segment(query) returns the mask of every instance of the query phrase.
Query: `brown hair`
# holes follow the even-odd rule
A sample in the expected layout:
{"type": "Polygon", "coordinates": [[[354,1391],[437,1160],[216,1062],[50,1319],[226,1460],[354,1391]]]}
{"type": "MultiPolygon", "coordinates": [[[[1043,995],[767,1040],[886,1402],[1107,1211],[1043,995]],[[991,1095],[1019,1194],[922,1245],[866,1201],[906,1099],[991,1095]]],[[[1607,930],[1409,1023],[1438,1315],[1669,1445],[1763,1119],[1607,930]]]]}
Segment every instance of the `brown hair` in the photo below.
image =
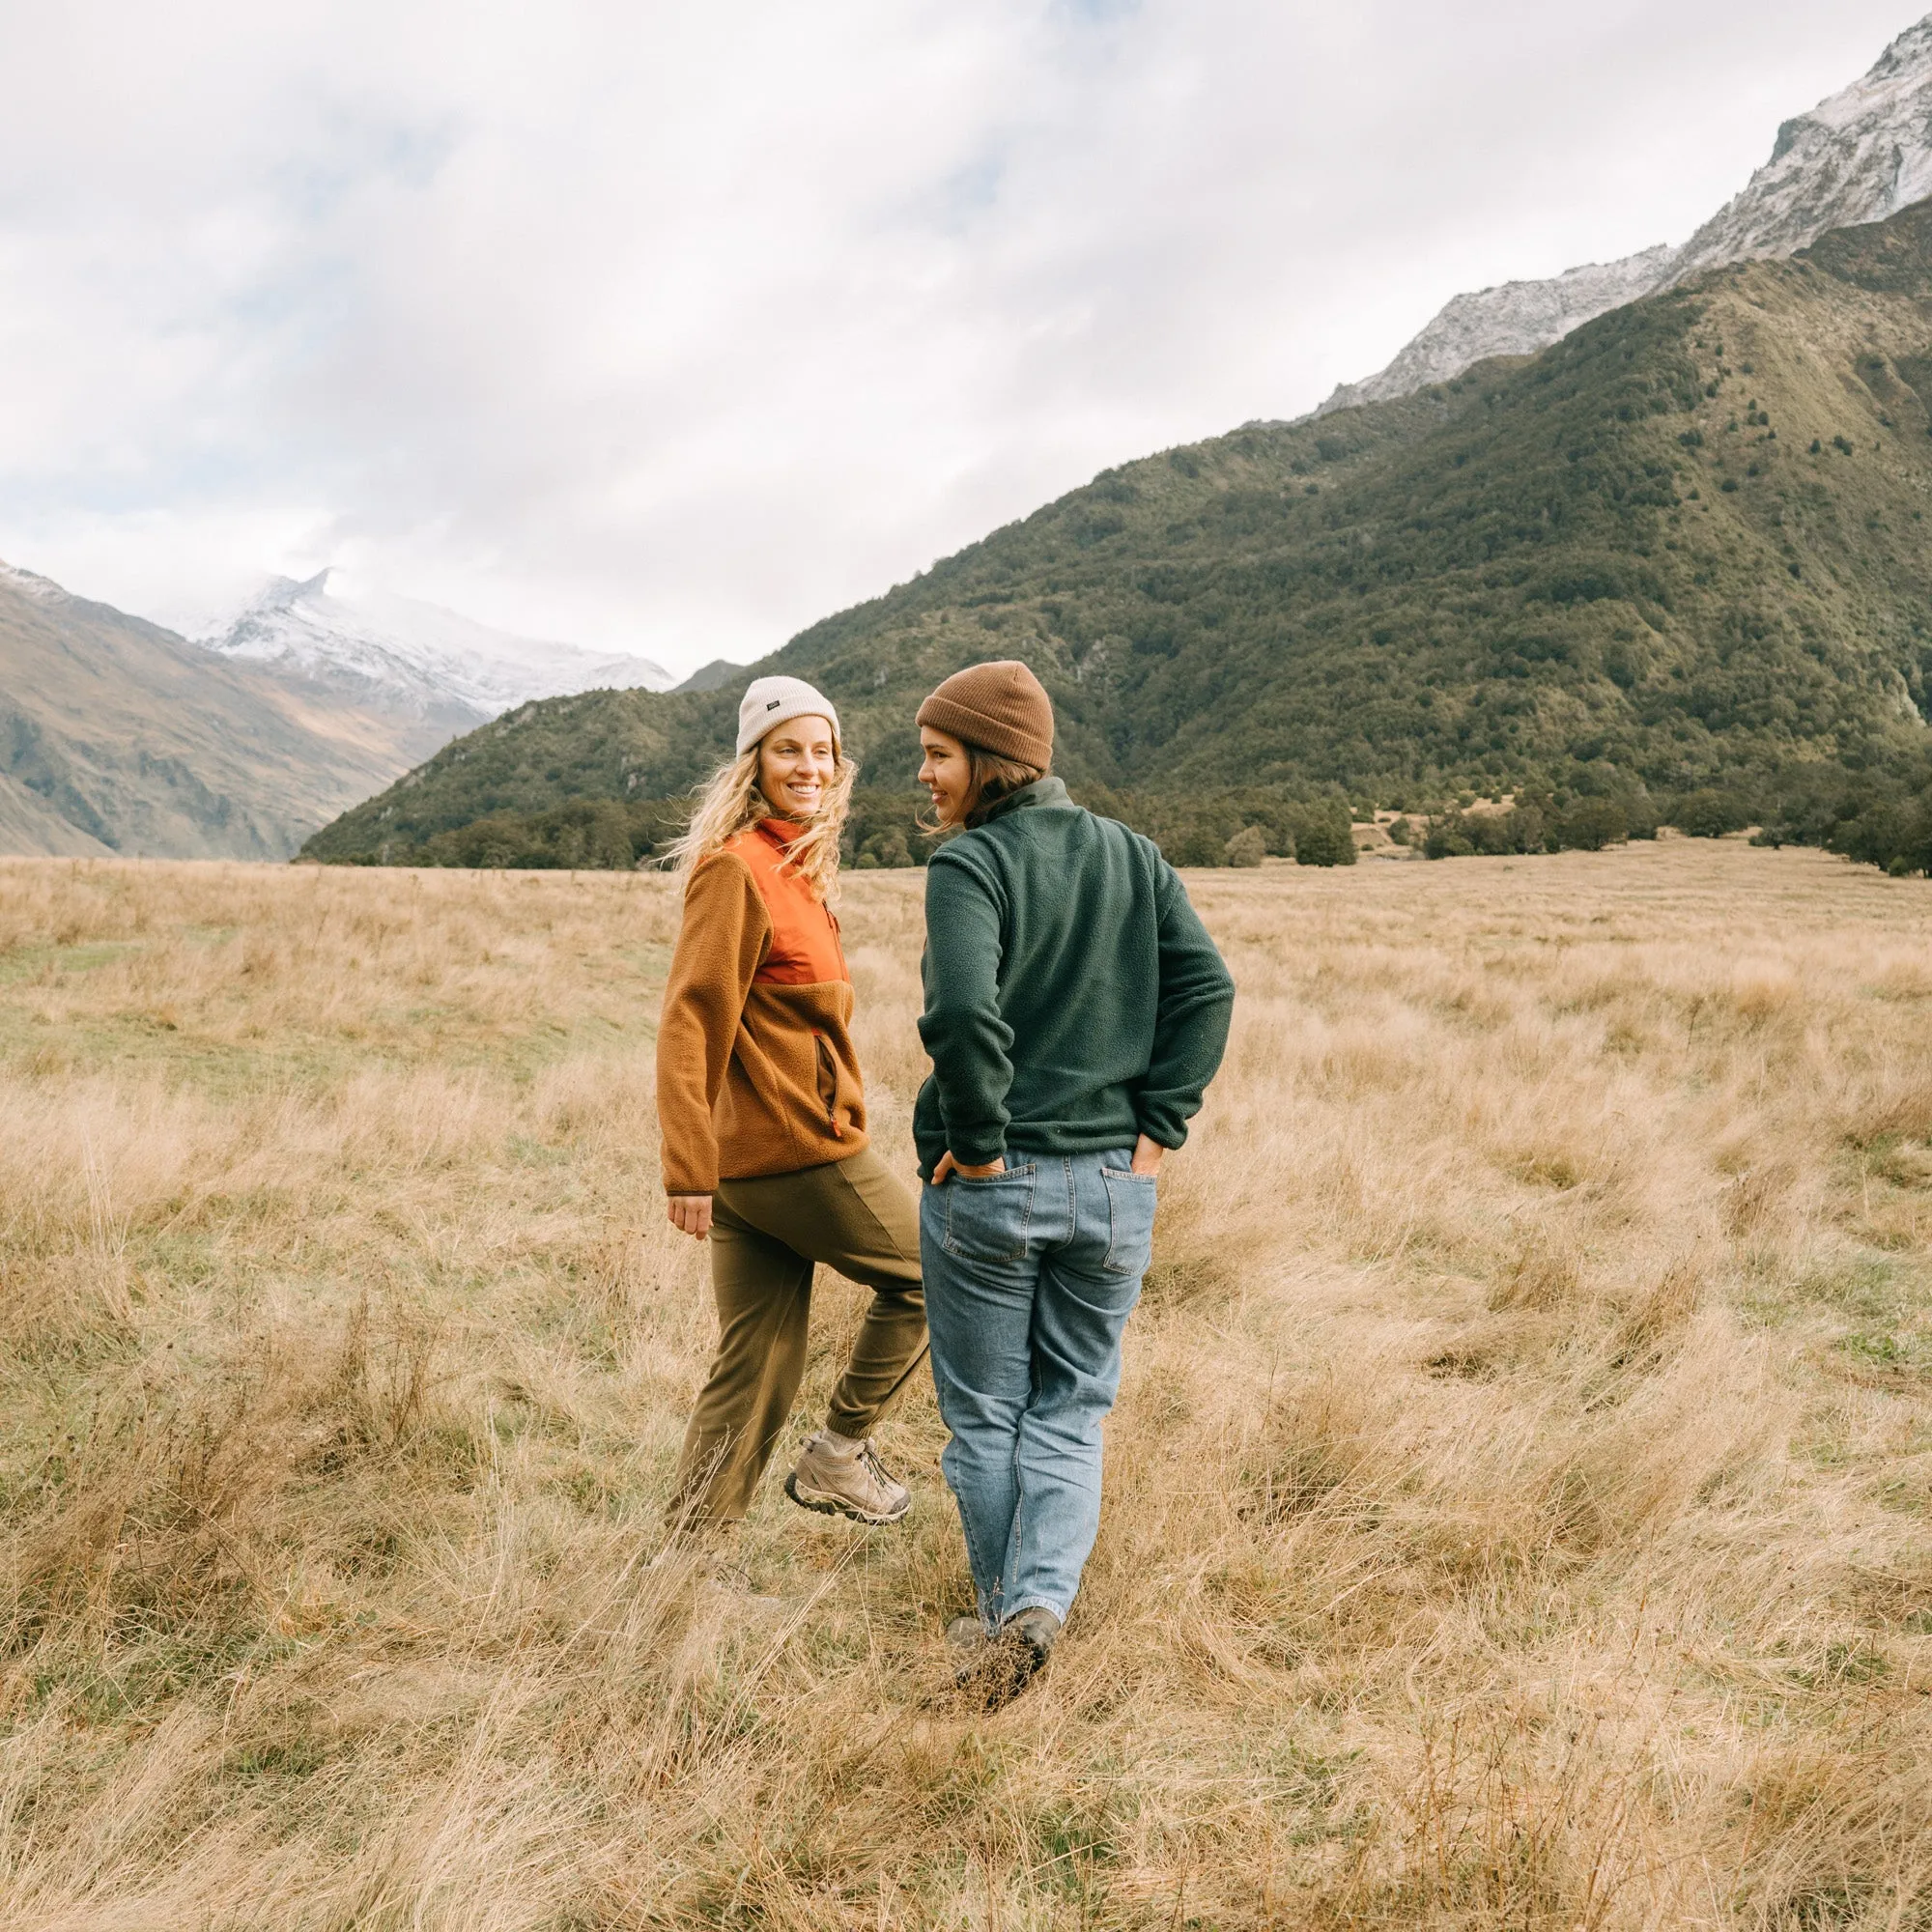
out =
{"type": "Polygon", "coordinates": [[[957,827],[970,830],[985,822],[998,803],[1047,775],[1046,769],[997,754],[971,741],[960,740],[968,760],[969,779],[961,814],[956,822],[922,816],[917,822],[928,836],[937,836],[957,827]]]}

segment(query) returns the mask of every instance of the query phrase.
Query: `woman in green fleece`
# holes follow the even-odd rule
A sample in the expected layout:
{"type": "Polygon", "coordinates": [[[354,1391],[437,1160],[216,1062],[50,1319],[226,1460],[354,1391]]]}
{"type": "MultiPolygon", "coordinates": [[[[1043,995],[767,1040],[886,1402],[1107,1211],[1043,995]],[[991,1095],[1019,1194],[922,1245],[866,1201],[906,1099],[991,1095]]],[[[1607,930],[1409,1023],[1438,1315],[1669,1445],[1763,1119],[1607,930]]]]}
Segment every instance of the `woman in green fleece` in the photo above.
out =
{"type": "Polygon", "coordinates": [[[981,664],[944,681],[918,712],[925,784],[940,827],[961,829],[927,867],[923,1038],[934,1068],[919,1094],[914,1123],[923,1178],[922,1254],[937,1398],[952,1438],[941,1462],[959,1505],[980,1610],[948,1633],[976,1653],[961,1676],[995,1705],[1017,1693],[1045,1662],[1076,1593],[1099,1525],[1102,1424],[1118,1392],[1122,1335],[1149,1264],[1160,1160],[1180,1144],[1226,1047],[1233,983],[1175,872],[1151,841],[1074,804],[1051,770],[1054,720],[1047,694],[1022,663],[981,664]]]}

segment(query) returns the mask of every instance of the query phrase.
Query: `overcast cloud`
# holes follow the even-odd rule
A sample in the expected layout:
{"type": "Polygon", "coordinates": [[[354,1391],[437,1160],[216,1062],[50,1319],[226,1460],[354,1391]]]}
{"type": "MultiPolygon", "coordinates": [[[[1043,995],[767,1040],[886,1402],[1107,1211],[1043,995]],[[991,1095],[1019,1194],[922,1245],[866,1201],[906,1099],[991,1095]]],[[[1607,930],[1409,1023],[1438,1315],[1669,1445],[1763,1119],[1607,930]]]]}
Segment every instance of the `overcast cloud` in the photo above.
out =
{"type": "Polygon", "coordinates": [[[184,623],[271,569],[304,574],[326,563],[505,627],[693,666],[719,654],[747,659],[1117,462],[1262,416],[1294,415],[1381,364],[1455,292],[1684,239],[1766,159],[1778,122],[1853,79],[1917,14],[1877,0],[878,0],[425,4],[425,0],[0,1],[8,102],[0,121],[0,555],[122,606],[184,623]]]}

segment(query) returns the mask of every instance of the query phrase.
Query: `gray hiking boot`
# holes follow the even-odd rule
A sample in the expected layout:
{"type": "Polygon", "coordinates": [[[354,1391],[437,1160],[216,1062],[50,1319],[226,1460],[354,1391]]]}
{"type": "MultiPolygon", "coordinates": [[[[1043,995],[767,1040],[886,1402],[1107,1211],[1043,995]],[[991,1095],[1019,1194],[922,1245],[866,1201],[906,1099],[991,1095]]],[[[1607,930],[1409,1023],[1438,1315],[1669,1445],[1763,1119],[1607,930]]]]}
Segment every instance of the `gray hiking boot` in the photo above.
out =
{"type": "Polygon", "coordinates": [[[945,1641],[949,1650],[961,1660],[975,1658],[988,1640],[986,1629],[981,1619],[976,1613],[953,1618],[946,1625],[945,1641]]]}
{"type": "Polygon", "coordinates": [[[846,1449],[836,1448],[821,1431],[806,1439],[794,1467],[783,1484],[788,1496],[802,1507],[876,1526],[896,1523],[908,1513],[911,1501],[910,1491],[891,1477],[880,1462],[870,1437],[846,1449]]]}
{"type": "Polygon", "coordinates": [[[1009,1619],[987,1642],[980,1656],[959,1674],[958,1684],[977,1697],[987,1711],[997,1711],[1027,1689],[1046,1663],[1062,1629],[1062,1620],[1045,1606],[1033,1606],[1009,1619]]]}

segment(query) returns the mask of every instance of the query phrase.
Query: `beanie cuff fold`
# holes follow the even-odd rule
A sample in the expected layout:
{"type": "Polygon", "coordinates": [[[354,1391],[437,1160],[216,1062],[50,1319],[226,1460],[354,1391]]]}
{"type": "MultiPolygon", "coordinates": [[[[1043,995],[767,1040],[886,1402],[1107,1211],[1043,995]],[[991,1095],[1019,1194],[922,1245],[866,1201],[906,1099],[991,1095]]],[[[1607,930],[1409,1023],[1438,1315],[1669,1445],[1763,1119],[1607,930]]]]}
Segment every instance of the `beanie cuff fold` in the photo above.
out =
{"type": "Polygon", "coordinates": [[[945,731],[965,743],[1043,771],[1051,766],[1053,741],[1009,723],[999,721],[936,693],[921,705],[916,724],[945,731]]]}

